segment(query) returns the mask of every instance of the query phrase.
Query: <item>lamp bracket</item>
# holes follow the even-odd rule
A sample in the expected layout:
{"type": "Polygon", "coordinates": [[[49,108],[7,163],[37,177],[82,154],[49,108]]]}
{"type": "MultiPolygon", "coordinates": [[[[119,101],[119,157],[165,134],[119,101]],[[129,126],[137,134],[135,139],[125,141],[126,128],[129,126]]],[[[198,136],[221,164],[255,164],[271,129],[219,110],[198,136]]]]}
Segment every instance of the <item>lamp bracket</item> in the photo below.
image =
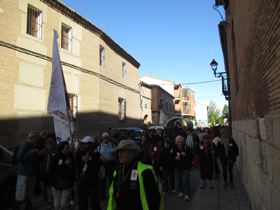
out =
{"type": "Polygon", "coordinates": [[[227,72],[214,72],[214,76],[217,78],[219,78],[227,76],[227,72]]]}

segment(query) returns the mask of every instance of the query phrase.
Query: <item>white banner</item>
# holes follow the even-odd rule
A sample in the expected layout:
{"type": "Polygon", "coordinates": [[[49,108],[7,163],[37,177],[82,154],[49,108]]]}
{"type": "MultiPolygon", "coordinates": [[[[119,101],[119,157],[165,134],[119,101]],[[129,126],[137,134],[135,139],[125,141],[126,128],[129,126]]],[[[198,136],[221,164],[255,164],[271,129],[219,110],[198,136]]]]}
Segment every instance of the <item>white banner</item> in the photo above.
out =
{"type": "Polygon", "coordinates": [[[73,126],[68,96],[65,83],[61,62],[58,49],[57,41],[58,35],[56,31],[54,31],[53,45],[52,60],[52,72],[50,88],[48,103],[47,112],[53,116],[54,121],[54,125],[56,136],[58,141],[71,140],[71,134],[74,128],[73,126]]]}

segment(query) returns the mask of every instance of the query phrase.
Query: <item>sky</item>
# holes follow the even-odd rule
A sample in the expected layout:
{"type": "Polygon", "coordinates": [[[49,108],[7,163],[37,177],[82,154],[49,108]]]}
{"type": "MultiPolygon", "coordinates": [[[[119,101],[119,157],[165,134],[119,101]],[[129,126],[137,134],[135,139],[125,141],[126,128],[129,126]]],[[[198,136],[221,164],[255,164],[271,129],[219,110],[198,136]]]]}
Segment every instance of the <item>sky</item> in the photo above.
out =
{"type": "MultiPolygon", "coordinates": [[[[213,8],[214,0],[111,0],[63,0],[64,4],[71,8],[90,21],[114,40],[118,44],[137,60],[141,65],[139,69],[140,76],[149,75],[183,84],[196,82],[218,80],[214,76],[209,64],[213,58],[219,63],[218,71],[224,71],[224,65],[223,58],[218,31],[218,24],[221,20],[220,16],[213,8]]],[[[195,100],[200,103],[208,105],[211,99],[221,110],[227,102],[222,94],[222,88],[221,81],[212,82],[199,84],[187,84],[186,86],[195,91],[195,100]]],[[[222,14],[224,14],[223,7],[218,7],[222,14]]]]}

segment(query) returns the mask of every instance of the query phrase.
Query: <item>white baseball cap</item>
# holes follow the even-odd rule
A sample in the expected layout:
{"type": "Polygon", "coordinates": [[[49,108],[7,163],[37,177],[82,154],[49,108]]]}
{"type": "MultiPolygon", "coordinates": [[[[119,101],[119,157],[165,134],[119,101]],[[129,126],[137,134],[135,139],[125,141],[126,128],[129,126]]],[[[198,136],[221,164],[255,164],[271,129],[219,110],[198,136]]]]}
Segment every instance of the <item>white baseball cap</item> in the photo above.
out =
{"type": "Polygon", "coordinates": [[[102,134],[102,138],[106,138],[110,137],[109,133],[108,132],[105,132],[102,134]]]}
{"type": "Polygon", "coordinates": [[[86,136],[82,138],[81,142],[84,143],[93,143],[93,138],[90,136],[86,136]]]}

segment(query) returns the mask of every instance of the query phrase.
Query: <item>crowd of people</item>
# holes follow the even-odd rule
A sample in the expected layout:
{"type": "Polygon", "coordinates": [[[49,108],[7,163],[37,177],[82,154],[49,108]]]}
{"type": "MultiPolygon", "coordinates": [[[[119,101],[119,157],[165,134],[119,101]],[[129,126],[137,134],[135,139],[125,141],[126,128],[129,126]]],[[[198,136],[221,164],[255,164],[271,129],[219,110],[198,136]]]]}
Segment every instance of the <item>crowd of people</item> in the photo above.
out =
{"type": "Polygon", "coordinates": [[[60,210],[65,209],[71,209],[76,200],[80,210],[86,210],[90,207],[94,210],[101,210],[100,201],[107,199],[107,210],[123,210],[127,209],[146,210],[156,210],[163,209],[163,196],[173,192],[188,202],[191,198],[191,184],[190,179],[192,168],[199,168],[201,179],[201,189],[214,189],[213,180],[223,175],[224,187],[234,187],[233,167],[238,155],[238,147],[235,141],[229,136],[228,127],[215,127],[195,130],[191,128],[176,128],[167,130],[145,128],[140,142],[136,143],[132,134],[127,137],[113,135],[105,131],[100,137],[86,136],[74,142],[64,141],[57,142],[54,134],[44,131],[39,132],[33,131],[29,133],[26,140],[15,150],[14,162],[17,166],[16,201],[15,209],[24,210],[33,210],[31,199],[34,193],[42,195],[48,209],[60,210]]]}

